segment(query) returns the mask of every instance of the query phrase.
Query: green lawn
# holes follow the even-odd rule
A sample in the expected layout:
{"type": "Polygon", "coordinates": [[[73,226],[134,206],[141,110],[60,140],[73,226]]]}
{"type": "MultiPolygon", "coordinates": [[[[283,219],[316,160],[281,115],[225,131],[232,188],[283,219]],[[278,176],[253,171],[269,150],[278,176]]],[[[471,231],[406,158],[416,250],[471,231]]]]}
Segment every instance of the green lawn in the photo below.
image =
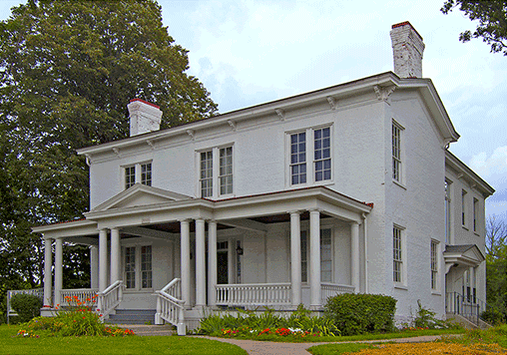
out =
{"type": "Polygon", "coordinates": [[[142,337],[138,336],[122,337],[57,337],[35,338],[24,338],[16,336],[19,326],[13,326],[1,325],[0,330],[0,354],[35,354],[39,355],[68,354],[98,354],[102,355],[111,354],[125,355],[130,354],[196,354],[217,355],[221,354],[242,355],[248,354],[244,350],[234,345],[211,340],[189,337],[165,336],[142,337]]]}

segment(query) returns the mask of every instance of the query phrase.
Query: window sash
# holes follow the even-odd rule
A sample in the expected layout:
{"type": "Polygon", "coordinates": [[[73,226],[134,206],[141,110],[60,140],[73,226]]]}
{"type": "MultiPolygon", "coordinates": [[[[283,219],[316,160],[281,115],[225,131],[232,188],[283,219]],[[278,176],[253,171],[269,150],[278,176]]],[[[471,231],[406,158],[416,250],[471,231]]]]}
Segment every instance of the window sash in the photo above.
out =
{"type": "Polygon", "coordinates": [[[306,147],[306,132],[302,132],[300,133],[292,134],[290,137],[290,147],[291,151],[290,160],[291,185],[303,184],[307,182],[306,147]]]}
{"type": "MultiPolygon", "coordinates": [[[[333,260],[332,237],[332,233],[331,229],[321,229],[320,234],[320,244],[321,266],[320,264],[321,272],[321,282],[332,282],[332,268],[333,260]]],[[[301,282],[308,282],[308,271],[309,263],[308,265],[309,234],[306,230],[302,230],[300,235],[301,241],[301,282]]]]}
{"type": "Polygon", "coordinates": [[[219,175],[220,195],[233,194],[233,166],[232,147],[227,147],[219,149],[219,175]]]}
{"type": "Polygon", "coordinates": [[[315,177],[315,181],[331,180],[331,145],[330,128],[328,127],[326,128],[318,129],[314,130],[314,159],[315,177]]]}
{"type": "Polygon", "coordinates": [[[438,273],[438,261],[437,257],[438,243],[437,243],[433,241],[431,243],[431,258],[430,256],[431,264],[431,288],[433,289],[437,289],[438,273]]]}
{"type": "Polygon", "coordinates": [[[152,184],[152,165],[151,163],[147,163],[145,164],[141,164],[141,184],[148,185],[146,186],[151,186],[152,184]]]}
{"type": "Polygon", "coordinates": [[[135,247],[125,247],[125,284],[127,289],[132,289],[136,287],[136,266],[135,247]]]}
{"type": "Polygon", "coordinates": [[[141,282],[142,288],[152,288],[152,246],[141,246],[141,282]]]}
{"type": "Polygon", "coordinates": [[[393,281],[400,283],[402,282],[403,259],[402,250],[402,242],[401,229],[397,228],[398,227],[393,227],[393,281]]]}
{"type": "Polygon", "coordinates": [[[467,192],[464,190],[462,190],[462,209],[461,213],[462,225],[465,226],[466,224],[466,196],[467,192]]]}
{"type": "Polygon", "coordinates": [[[200,177],[201,193],[201,197],[211,197],[213,194],[213,155],[211,150],[200,153],[200,177]]]}
{"type": "Polygon", "coordinates": [[[393,180],[400,182],[401,180],[401,163],[402,165],[401,156],[401,128],[393,122],[392,127],[392,151],[393,173],[393,180]]]}
{"type": "Polygon", "coordinates": [[[125,178],[125,189],[127,189],[134,185],[135,183],[135,165],[133,166],[129,166],[124,168],[125,178]]]}

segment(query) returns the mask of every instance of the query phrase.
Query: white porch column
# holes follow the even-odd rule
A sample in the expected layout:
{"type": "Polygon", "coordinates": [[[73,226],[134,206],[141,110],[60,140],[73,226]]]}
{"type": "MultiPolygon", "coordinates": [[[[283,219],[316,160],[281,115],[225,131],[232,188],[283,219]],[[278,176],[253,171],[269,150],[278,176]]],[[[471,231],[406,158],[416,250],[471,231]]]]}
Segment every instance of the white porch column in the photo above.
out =
{"type": "Polygon", "coordinates": [[[91,245],[90,248],[90,256],[91,288],[96,289],[100,288],[99,287],[99,266],[98,268],[99,260],[99,250],[97,246],[95,245],[91,245]]]}
{"type": "Polygon", "coordinates": [[[44,243],[45,241],[44,265],[44,287],[43,306],[51,306],[53,302],[52,295],[52,239],[45,238],[44,243]]]}
{"type": "Polygon", "coordinates": [[[197,219],[195,222],[196,250],[195,256],[196,262],[196,306],[200,306],[202,307],[206,305],[206,279],[205,256],[205,221],[202,219],[197,219]]]}
{"type": "Polygon", "coordinates": [[[210,221],[208,224],[208,305],[213,306],[216,304],[216,297],[215,286],[217,283],[217,221],[210,221]]]}
{"type": "Polygon", "coordinates": [[[360,259],[359,250],[359,224],[354,221],[351,225],[351,283],[355,288],[355,292],[358,293],[359,291],[359,274],[360,262],[359,257],[360,259]]]}
{"type": "Polygon", "coordinates": [[[476,286],[475,283],[475,267],[471,267],[469,268],[470,286],[470,297],[472,302],[475,301],[474,298],[474,290],[476,286]]]}
{"type": "Polygon", "coordinates": [[[292,299],[292,306],[298,306],[301,302],[301,243],[300,220],[300,211],[294,211],[290,212],[291,226],[290,232],[291,244],[291,277],[292,299]]]}
{"type": "Polygon", "coordinates": [[[321,309],[321,284],[320,239],[320,212],[317,210],[311,210],[310,213],[310,307],[314,309],[321,309]]]}
{"type": "Polygon", "coordinates": [[[63,262],[63,242],[61,238],[57,238],[55,241],[55,288],[54,293],[55,301],[54,299],[55,306],[59,306],[61,303],[60,291],[62,290],[63,282],[63,268],[62,270],[63,262]]]}
{"type": "Polygon", "coordinates": [[[99,232],[99,291],[101,292],[105,290],[108,286],[107,273],[107,254],[108,250],[107,243],[107,233],[108,233],[107,229],[101,229],[99,232]]]}
{"type": "Polygon", "coordinates": [[[120,272],[120,263],[121,259],[120,250],[120,236],[119,229],[113,227],[111,230],[111,263],[110,267],[111,271],[111,284],[121,279],[120,272]]]}
{"type": "Polygon", "coordinates": [[[190,235],[189,220],[181,220],[180,223],[180,233],[181,271],[181,294],[184,301],[185,306],[190,306],[190,235]]]}

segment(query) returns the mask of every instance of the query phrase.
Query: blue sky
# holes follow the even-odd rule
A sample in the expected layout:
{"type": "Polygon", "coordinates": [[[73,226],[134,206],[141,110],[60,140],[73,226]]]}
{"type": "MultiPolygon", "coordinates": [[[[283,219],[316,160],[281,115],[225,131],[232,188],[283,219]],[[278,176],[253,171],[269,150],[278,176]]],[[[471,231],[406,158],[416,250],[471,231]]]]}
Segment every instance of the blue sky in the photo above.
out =
{"type": "MultiPolygon", "coordinates": [[[[477,39],[465,44],[458,41],[459,33],[466,29],[475,29],[474,24],[459,11],[444,16],[439,10],[445,0],[326,1],[265,1],[243,0],[228,1],[198,0],[161,0],[164,24],[175,41],[189,51],[190,73],[201,80],[222,113],[392,70],[392,54],[389,33],[392,24],[409,21],[423,37],[426,45],[423,62],[423,77],[432,79],[461,139],[449,149],[498,191],[486,201],[487,215],[495,214],[507,219],[507,56],[490,53],[488,45],[477,39]]],[[[2,0],[0,4],[0,20],[8,18],[11,7],[23,2],[2,0]]]]}

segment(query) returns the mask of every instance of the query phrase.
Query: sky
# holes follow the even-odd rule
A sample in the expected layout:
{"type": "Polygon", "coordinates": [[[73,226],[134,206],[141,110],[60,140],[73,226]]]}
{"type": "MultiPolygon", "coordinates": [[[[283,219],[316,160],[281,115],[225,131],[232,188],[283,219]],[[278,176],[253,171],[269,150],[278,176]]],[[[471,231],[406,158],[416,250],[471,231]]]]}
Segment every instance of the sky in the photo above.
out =
{"type": "MultiPolygon", "coordinates": [[[[464,44],[458,41],[460,31],[476,28],[474,24],[457,9],[447,16],[439,12],[445,0],[361,0],[357,1],[327,0],[316,1],[196,0],[159,0],[164,23],[175,42],[188,50],[190,65],[189,74],[198,77],[210,93],[222,113],[334,85],[393,70],[392,50],[389,33],[393,24],[409,21],[424,39],[423,77],[432,80],[460,137],[459,142],[451,144],[450,150],[491,185],[497,192],[486,201],[486,214],[507,218],[507,56],[491,53],[488,45],[479,39],[464,44]]],[[[26,1],[0,0],[0,20],[8,19],[11,7],[26,1]]]]}

